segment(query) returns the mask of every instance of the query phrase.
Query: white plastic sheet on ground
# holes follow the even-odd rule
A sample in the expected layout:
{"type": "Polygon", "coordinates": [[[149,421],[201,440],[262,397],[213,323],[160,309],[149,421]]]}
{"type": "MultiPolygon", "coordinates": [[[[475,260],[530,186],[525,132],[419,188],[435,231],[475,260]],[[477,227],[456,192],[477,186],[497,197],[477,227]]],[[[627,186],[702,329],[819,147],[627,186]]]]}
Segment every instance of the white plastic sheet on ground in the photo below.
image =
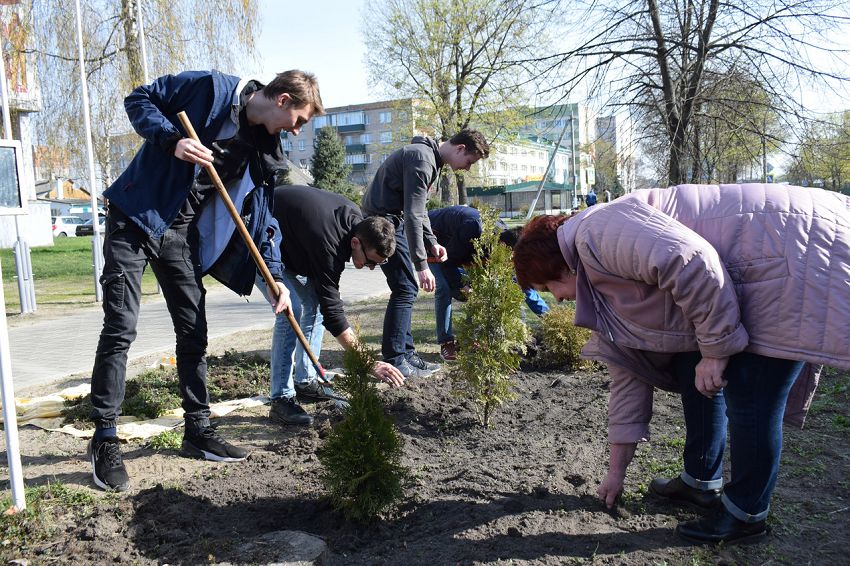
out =
{"type": "MultiPolygon", "coordinates": [[[[60,425],[63,419],[61,414],[65,401],[82,397],[90,393],[90,384],[87,383],[65,389],[51,395],[29,398],[16,398],[15,403],[18,426],[32,425],[43,429],[72,435],[76,437],[87,438],[92,436],[94,429],[79,429],[69,425],[60,425]]],[[[124,440],[149,438],[183,425],[183,410],[178,408],[155,419],[144,420],[130,416],[120,417],[117,429],[118,437],[124,440]]],[[[211,405],[211,418],[218,418],[238,409],[258,406],[268,403],[268,397],[257,396],[255,397],[226,401],[211,405]]]]}

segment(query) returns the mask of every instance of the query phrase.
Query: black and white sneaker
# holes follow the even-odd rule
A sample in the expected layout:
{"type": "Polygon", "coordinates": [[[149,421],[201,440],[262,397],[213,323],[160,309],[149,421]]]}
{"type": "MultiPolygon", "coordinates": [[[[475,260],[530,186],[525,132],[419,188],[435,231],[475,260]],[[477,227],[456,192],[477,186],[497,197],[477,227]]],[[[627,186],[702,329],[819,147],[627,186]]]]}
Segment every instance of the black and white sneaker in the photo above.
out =
{"type": "Polygon", "coordinates": [[[224,440],[212,427],[206,427],[199,430],[190,431],[185,429],[181,452],[184,456],[222,462],[235,462],[245,460],[248,456],[248,451],[242,448],[233,445],[224,440]]]}
{"type": "Polygon", "coordinates": [[[411,366],[429,374],[433,373],[440,370],[441,366],[435,363],[430,363],[422,359],[416,351],[407,356],[407,361],[411,366]]]}
{"type": "Polygon", "coordinates": [[[108,437],[100,441],[95,441],[94,436],[90,441],[88,447],[88,453],[92,466],[94,483],[102,489],[110,491],[126,491],[129,486],[129,477],[123,462],[120,447],[120,440],[116,437],[108,437]]]}

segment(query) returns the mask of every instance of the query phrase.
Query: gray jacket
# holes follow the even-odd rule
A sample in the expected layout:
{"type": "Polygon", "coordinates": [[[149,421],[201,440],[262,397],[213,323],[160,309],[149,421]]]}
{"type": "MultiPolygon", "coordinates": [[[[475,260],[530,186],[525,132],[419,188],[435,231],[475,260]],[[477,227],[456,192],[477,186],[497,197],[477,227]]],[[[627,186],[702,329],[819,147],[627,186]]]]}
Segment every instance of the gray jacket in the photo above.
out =
{"type": "Polygon", "coordinates": [[[415,136],[410,144],[391,153],[380,167],[362,199],[362,209],[365,215],[377,215],[403,217],[404,229],[415,269],[420,272],[427,269],[427,250],[436,245],[437,241],[432,231],[426,208],[429,189],[436,180],[443,161],[439,154],[437,142],[431,138],[415,136]]]}

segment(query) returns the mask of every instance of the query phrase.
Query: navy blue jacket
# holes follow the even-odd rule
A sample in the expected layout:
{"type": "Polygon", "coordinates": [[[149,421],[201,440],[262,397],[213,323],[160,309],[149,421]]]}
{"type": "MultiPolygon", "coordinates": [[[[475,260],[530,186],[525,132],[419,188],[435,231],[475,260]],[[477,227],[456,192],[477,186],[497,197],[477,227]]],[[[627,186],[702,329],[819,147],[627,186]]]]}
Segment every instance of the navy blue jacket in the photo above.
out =
{"type": "MultiPolygon", "coordinates": [[[[127,114],[134,129],[145,141],[128,167],[103,194],[153,239],[161,237],[176,218],[193,185],[195,166],[173,156],[175,144],[186,135],[176,115],[181,111],[185,111],[201,142],[209,148],[230,114],[231,103],[239,78],[214,71],[190,71],[158,78],[153,83],[136,88],[124,101],[127,114]]],[[[255,191],[246,201],[252,204],[248,228],[275,279],[280,279],[282,272],[279,249],[268,241],[280,230],[271,214],[273,191],[268,187],[265,191],[255,191]]],[[[241,241],[233,243],[236,249],[243,246],[239,257],[247,261],[226,261],[230,273],[220,269],[216,277],[238,293],[250,294],[255,272],[252,259],[241,241]],[[243,279],[252,281],[247,285],[242,284],[243,279]]],[[[233,253],[230,245],[224,253],[233,253]]]]}
{"type": "Polygon", "coordinates": [[[452,206],[429,211],[428,214],[432,230],[439,244],[446,248],[448,260],[439,264],[449,284],[450,289],[455,292],[463,287],[461,267],[472,262],[474,251],[474,240],[480,237],[482,230],[481,220],[479,211],[474,208],[466,206],[452,206]]]}

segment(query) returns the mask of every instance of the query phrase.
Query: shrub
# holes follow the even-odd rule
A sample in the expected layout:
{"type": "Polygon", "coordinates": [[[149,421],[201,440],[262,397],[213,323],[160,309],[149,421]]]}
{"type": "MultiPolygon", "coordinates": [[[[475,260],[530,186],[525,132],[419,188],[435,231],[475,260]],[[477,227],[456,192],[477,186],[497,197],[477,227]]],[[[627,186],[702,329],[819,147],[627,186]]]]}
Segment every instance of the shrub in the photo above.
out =
{"type": "Polygon", "coordinates": [[[460,345],[456,365],[451,374],[455,393],[472,401],[477,408],[483,426],[489,426],[490,416],[495,409],[514,397],[510,390],[511,376],[518,368],[527,338],[527,330],[521,319],[521,310],[524,299],[523,293],[513,280],[514,275],[510,248],[499,243],[499,231],[496,226],[497,214],[491,207],[481,211],[482,235],[475,242],[475,252],[472,266],[467,271],[468,281],[472,291],[464,307],[464,315],[457,326],[457,337],[460,345]]]}
{"type": "Polygon", "coordinates": [[[324,469],[320,477],[335,507],[351,520],[362,523],[371,521],[383,511],[393,506],[403,494],[403,484],[408,476],[407,470],[401,465],[402,441],[393,423],[385,414],[383,404],[370,375],[376,356],[358,337],[357,346],[344,354],[345,374],[335,379],[335,386],[349,395],[349,407],[345,410],[344,419],[334,427],[319,452],[319,459],[324,469]]]}
{"type": "Polygon", "coordinates": [[[588,367],[591,363],[580,359],[580,350],[590,337],[591,331],[574,325],[575,310],[572,306],[561,305],[553,308],[542,317],[538,333],[538,341],[541,345],[538,355],[541,364],[576,369],[588,367]]]}

